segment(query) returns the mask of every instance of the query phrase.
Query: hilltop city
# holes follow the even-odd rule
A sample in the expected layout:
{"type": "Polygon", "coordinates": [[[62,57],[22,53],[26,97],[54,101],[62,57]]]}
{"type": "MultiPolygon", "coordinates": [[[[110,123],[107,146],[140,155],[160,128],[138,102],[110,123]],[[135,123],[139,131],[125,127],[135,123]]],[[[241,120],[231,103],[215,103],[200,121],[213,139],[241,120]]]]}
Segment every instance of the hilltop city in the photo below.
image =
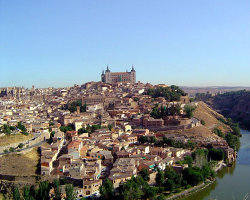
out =
{"type": "MultiPolygon", "coordinates": [[[[148,188],[138,192],[138,198],[143,199],[156,197],[161,198],[165,191],[171,192],[188,188],[206,180],[211,181],[214,176],[212,172],[216,171],[223,165],[233,163],[236,158],[236,147],[230,143],[230,138],[222,137],[223,130],[233,130],[231,124],[221,115],[215,112],[203,102],[194,99],[177,86],[173,85],[142,83],[136,80],[136,71],[133,65],[129,72],[113,72],[108,67],[102,72],[99,82],[89,82],[71,87],[59,88],[33,88],[14,87],[0,88],[0,156],[1,164],[0,168],[2,183],[8,186],[1,188],[1,192],[13,193],[7,190],[10,185],[14,190],[13,195],[20,195],[24,187],[42,187],[41,183],[52,183],[59,179],[60,194],[58,199],[65,199],[69,194],[69,188],[67,184],[71,184],[76,199],[88,197],[107,199],[119,196],[130,199],[136,199],[129,196],[134,194],[132,189],[124,195],[130,183],[139,184],[139,177],[142,177],[148,188]],[[9,161],[15,155],[15,163],[21,162],[25,155],[30,155],[32,151],[38,156],[34,172],[28,167],[22,166],[14,166],[9,161]],[[168,171],[180,178],[170,182],[171,178],[168,171]],[[205,160],[198,157],[203,154],[207,156],[205,160]],[[13,174],[18,172],[18,167],[22,168],[20,174],[13,174]],[[201,172],[201,179],[196,175],[201,172]],[[213,165],[207,165],[213,161],[213,165]],[[112,189],[108,190],[109,184],[112,189]],[[148,194],[146,190],[153,193],[148,194]]],[[[52,184],[48,192],[49,198],[56,199],[59,190],[52,184]]]]}

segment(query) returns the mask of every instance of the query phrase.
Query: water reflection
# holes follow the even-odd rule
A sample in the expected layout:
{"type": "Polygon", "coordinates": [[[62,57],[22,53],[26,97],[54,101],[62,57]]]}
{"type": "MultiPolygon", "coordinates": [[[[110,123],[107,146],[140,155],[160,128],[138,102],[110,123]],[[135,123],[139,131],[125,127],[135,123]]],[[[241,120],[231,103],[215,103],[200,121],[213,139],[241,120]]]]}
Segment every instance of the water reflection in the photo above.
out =
{"type": "Polygon", "coordinates": [[[221,179],[227,174],[233,175],[237,164],[234,164],[230,167],[226,167],[222,168],[219,172],[218,170],[217,176],[217,180],[218,178],[221,179]]]}
{"type": "Polygon", "coordinates": [[[182,200],[225,200],[236,199],[243,200],[246,194],[250,194],[250,132],[248,131],[242,130],[241,147],[238,153],[237,163],[236,163],[231,167],[225,167],[217,173],[216,181],[203,190],[200,191],[188,196],[181,199],[182,200]]]}

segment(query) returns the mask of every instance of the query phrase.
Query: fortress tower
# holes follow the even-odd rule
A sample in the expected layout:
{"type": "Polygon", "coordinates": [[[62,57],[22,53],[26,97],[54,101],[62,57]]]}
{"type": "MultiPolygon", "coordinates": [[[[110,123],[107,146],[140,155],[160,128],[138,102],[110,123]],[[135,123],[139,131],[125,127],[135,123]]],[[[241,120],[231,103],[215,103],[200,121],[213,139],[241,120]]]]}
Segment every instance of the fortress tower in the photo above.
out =
{"type": "Polygon", "coordinates": [[[105,83],[115,84],[116,83],[132,83],[132,84],[136,83],[136,72],[133,66],[130,72],[126,71],[127,72],[112,72],[110,71],[108,65],[107,68],[104,73],[104,71],[103,70],[101,77],[101,81],[105,83]]]}

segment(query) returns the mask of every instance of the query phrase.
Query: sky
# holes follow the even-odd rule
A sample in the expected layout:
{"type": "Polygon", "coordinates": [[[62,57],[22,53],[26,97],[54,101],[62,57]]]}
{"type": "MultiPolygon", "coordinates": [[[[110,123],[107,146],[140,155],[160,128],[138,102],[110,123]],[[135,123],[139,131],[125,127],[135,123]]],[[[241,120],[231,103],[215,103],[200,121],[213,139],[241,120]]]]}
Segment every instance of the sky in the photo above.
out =
{"type": "Polygon", "coordinates": [[[82,84],[89,81],[100,81],[101,72],[109,65],[110,70],[116,72],[130,70],[133,64],[137,74],[137,81],[154,83],[152,84],[163,83],[170,85],[191,86],[250,86],[250,0],[244,0],[115,0],[45,0],[41,1],[27,0],[23,1],[17,0],[0,0],[0,87],[15,86],[34,87],[59,87],[72,86],[76,84],[82,84]]]}

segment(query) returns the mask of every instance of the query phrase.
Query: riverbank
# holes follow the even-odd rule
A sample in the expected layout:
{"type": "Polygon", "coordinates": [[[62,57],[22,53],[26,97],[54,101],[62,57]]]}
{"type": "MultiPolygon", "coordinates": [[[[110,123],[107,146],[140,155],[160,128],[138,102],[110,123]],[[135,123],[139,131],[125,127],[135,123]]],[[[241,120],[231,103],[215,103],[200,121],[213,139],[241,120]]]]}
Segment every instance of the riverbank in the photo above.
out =
{"type": "MultiPolygon", "coordinates": [[[[216,178],[215,178],[211,180],[206,180],[206,181],[195,186],[188,189],[186,189],[176,194],[172,194],[172,195],[166,198],[166,200],[174,200],[189,196],[206,188],[212,184],[216,181],[216,178]]],[[[217,165],[215,166],[214,170],[216,173],[220,171],[222,168],[227,166],[223,161],[219,161],[217,165]]]]}
{"type": "Polygon", "coordinates": [[[178,193],[166,198],[166,200],[173,200],[178,199],[184,197],[185,197],[194,193],[200,191],[204,189],[210,185],[215,181],[216,181],[216,179],[212,179],[214,180],[207,181],[197,185],[191,188],[185,190],[179,193],[178,193]]]}
{"type": "Polygon", "coordinates": [[[250,132],[245,130],[241,130],[242,138],[240,138],[241,142],[241,147],[237,154],[237,159],[235,163],[230,167],[222,167],[216,174],[216,180],[211,184],[205,188],[189,194],[189,195],[181,197],[177,200],[205,200],[218,199],[222,200],[233,199],[246,199],[245,196],[250,193],[249,183],[250,177],[250,158],[249,154],[250,150],[250,132]]]}

